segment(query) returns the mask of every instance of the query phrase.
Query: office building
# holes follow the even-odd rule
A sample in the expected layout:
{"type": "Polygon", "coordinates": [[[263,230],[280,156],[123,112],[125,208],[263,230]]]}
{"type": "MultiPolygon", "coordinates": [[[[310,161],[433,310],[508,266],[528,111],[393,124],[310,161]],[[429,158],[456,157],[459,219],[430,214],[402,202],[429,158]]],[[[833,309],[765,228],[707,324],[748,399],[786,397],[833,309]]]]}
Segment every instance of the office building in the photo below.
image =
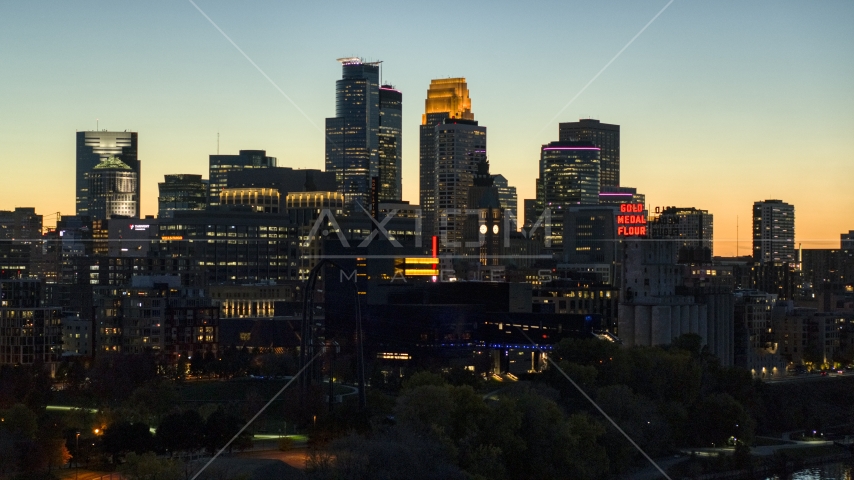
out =
{"type": "Polygon", "coordinates": [[[650,237],[656,239],[674,241],[679,249],[685,248],[690,249],[708,249],[709,260],[713,252],[713,215],[707,211],[694,208],[684,208],[668,206],[664,208],[656,207],[655,212],[650,218],[649,225],[650,237]]]}
{"type": "Polygon", "coordinates": [[[597,205],[599,200],[600,148],[589,142],[552,142],[541,147],[538,184],[538,214],[542,214],[548,208],[550,212],[550,234],[546,240],[546,246],[550,246],[557,252],[561,251],[563,240],[563,214],[570,205],[597,205]]]}
{"type": "Polygon", "coordinates": [[[221,190],[229,186],[228,182],[229,174],[233,172],[255,169],[267,169],[277,166],[277,158],[266,156],[266,151],[262,150],[240,150],[238,155],[209,155],[209,178],[208,205],[213,206],[219,205],[219,195],[221,190]]]}
{"type": "MultiPolygon", "coordinates": [[[[77,131],[76,136],[76,215],[88,215],[90,206],[89,193],[90,184],[89,177],[91,171],[100,163],[112,157],[117,158],[137,174],[134,190],[138,196],[141,192],[141,163],[138,157],[138,132],[111,132],[104,130],[102,131],[77,131]]],[[[135,211],[139,211],[138,203],[135,211]]]]}
{"type": "Polygon", "coordinates": [[[471,110],[471,101],[465,78],[432,79],[428,89],[425,104],[425,112],[422,116],[422,122],[420,129],[419,161],[420,201],[424,217],[423,223],[424,235],[428,237],[436,233],[436,197],[437,193],[436,180],[436,143],[435,138],[436,128],[449,118],[468,120],[474,120],[474,115],[471,110]]]}
{"type": "Polygon", "coordinates": [[[499,201],[502,209],[507,210],[512,210],[516,218],[520,218],[518,211],[518,198],[515,186],[510,186],[507,179],[502,174],[492,175],[493,181],[493,185],[497,188],[499,201]]]}
{"type": "Polygon", "coordinates": [[[207,205],[208,181],[203,179],[201,175],[187,174],[175,174],[173,175],[165,175],[164,182],[159,183],[158,210],[158,218],[170,218],[175,211],[187,211],[204,210],[207,205]]]}
{"type": "Polygon", "coordinates": [[[448,118],[441,125],[436,125],[434,134],[436,159],[435,170],[435,204],[437,217],[434,230],[439,236],[439,251],[443,253],[458,253],[462,245],[463,230],[468,206],[468,193],[473,184],[480,163],[486,161],[487,129],[473,120],[454,119],[448,118]]]}
{"type": "Polygon", "coordinates": [[[62,351],[61,308],[44,305],[44,283],[39,279],[15,279],[13,280],[0,280],[0,365],[27,365],[40,364],[49,369],[52,377],[55,373],[62,351]]]}
{"type": "Polygon", "coordinates": [[[620,187],[620,125],[606,124],[594,119],[581,119],[577,122],[559,123],[559,141],[564,142],[589,141],[601,149],[600,154],[601,167],[600,172],[600,187],[620,187]]]}
{"type": "Polygon", "coordinates": [[[88,199],[89,203],[88,214],[92,220],[108,220],[115,217],[137,217],[139,213],[139,198],[137,188],[139,184],[138,174],[132,168],[116,157],[110,157],[93,168],[89,174],[89,184],[88,199]]]}
{"type": "Polygon", "coordinates": [[[249,206],[253,212],[262,213],[270,213],[279,214],[281,206],[281,196],[278,190],[267,188],[225,188],[220,191],[220,205],[226,206],[233,205],[242,205],[249,206]]]}
{"type": "Polygon", "coordinates": [[[793,263],[798,261],[794,243],[795,235],[795,223],[794,206],[786,203],[781,200],[766,200],[753,203],[753,246],[754,260],[759,263],[793,263]]]}
{"type": "Polygon", "coordinates": [[[379,101],[378,164],[376,194],[378,202],[393,202],[402,200],[402,93],[389,85],[382,85],[379,90],[379,101]]]}
{"type": "Polygon", "coordinates": [[[24,278],[35,275],[40,257],[42,242],[42,229],[43,217],[35,213],[35,208],[18,207],[11,211],[0,211],[0,279],[17,278],[24,278]]]}
{"type": "Polygon", "coordinates": [[[336,81],[336,117],[326,118],[326,171],[335,173],[339,191],[343,193],[349,208],[354,208],[358,204],[370,211],[372,202],[372,179],[378,175],[379,121],[380,114],[379,95],[379,78],[380,62],[364,62],[358,58],[342,58],[337,60],[342,64],[342,78],[336,81]]]}

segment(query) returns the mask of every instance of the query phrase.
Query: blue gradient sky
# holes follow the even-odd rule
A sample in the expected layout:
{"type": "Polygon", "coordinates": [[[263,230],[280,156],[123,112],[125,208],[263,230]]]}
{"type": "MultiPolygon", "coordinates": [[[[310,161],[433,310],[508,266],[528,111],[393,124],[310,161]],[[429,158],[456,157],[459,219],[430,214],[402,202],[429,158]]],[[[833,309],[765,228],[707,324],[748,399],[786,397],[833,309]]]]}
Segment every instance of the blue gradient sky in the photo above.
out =
{"type": "Polygon", "coordinates": [[[464,75],[468,80],[476,119],[488,128],[488,149],[493,173],[503,173],[518,189],[520,198],[532,198],[540,145],[557,139],[557,122],[589,117],[622,125],[622,184],[646,192],[648,205],[695,206],[715,213],[716,254],[735,254],[736,216],[740,219],[741,254],[749,254],[751,205],[756,199],[779,198],[795,205],[797,240],[807,247],[838,247],[839,233],[854,228],[854,8],[851,1],[807,2],[674,2],[556,121],[549,121],[665,4],[667,0],[642,2],[411,2],[236,2],[201,0],[196,2],[310,117],[308,121],[187,1],[0,2],[0,209],[34,205],[40,213],[74,213],[74,131],[95,128],[138,131],[143,169],[143,214],[156,214],[157,183],[168,173],[207,173],[207,156],[216,152],[217,131],[222,154],[243,149],[265,149],[284,166],[324,168],[324,139],[319,127],[334,113],[334,83],[341,73],[336,57],[357,56],[383,61],[383,78],[404,92],[404,198],[418,203],[418,129],[429,79],[464,75]]]}

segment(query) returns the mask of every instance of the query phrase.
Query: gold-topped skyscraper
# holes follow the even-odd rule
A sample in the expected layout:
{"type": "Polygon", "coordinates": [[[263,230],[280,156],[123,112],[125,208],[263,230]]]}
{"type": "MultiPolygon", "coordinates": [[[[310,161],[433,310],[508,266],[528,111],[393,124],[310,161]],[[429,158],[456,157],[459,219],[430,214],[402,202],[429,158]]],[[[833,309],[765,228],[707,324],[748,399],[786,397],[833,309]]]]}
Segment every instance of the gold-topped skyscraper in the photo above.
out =
{"type": "Polygon", "coordinates": [[[447,78],[445,79],[433,79],[430,84],[425,102],[425,112],[422,116],[422,124],[420,128],[420,202],[423,213],[423,235],[428,236],[436,234],[435,228],[436,210],[436,155],[435,136],[436,126],[442,124],[447,118],[456,118],[466,120],[474,120],[474,115],[471,110],[471,101],[465,78],[447,78]]]}

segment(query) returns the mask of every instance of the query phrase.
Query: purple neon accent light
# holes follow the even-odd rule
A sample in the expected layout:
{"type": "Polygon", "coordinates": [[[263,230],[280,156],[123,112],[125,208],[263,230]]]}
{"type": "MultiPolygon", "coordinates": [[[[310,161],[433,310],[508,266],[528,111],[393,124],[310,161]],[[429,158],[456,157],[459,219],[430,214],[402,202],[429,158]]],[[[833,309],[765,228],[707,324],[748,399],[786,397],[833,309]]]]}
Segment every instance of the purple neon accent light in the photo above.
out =
{"type": "Polygon", "coordinates": [[[559,150],[601,150],[600,148],[596,147],[544,147],[543,149],[544,151],[559,150]]]}
{"type": "Polygon", "coordinates": [[[601,193],[598,195],[603,196],[631,196],[635,194],[630,193],[601,193]]]}
{"type": "Polygon", "coordinates": [[[380,87],[380,90],[395,91],[393,92],[401,93],[401,91],[393,88],[380,87]]]}

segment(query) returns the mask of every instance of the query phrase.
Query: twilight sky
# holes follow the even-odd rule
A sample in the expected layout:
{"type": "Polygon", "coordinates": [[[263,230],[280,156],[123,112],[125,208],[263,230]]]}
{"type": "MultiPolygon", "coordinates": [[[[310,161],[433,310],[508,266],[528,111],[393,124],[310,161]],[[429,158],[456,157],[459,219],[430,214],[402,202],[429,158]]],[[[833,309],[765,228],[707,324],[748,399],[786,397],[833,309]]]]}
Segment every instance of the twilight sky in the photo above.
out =
{"type": "Polygon", "coordinates": [[[839,234],[854,227],[854,4],[849,1],[805,2],[704,2],[676,0],[555,120],[549,121],[666,5],[668,0],[591,2],[434,1],[430,2],[262,2],[193,0],[302,109],[304,116],[210,24],[188,0],[147,0],[143,2],[105,0],[68,2],[1,2],[0,12],[0,210],[33,205],[41,214],[74,212],[75,131],[95,128],[138,131],[143,184],[142,214],[157,214],[157,184],[169,173],[207,173],[207,155],[215,153],[218,131],[221,153],[236,153],[240,149],[265,149],[285,167],[324,168],[324,118],[334,115],[334,86],[341,73],[337,57],[354,56],[383,61],[383,80],[398,87],[404,94],[404,199],[418,203],[418,127],[428,84],[432,78],[463,76],[468,79],[475,118],[488,128],[488,151],[493,173],[503,173],[518,190],[520,199],[533,197],[540,145],[557,139],[558,122],[590,117],[621,125],[621,183],[646,193],[648,206],[670,205],[708,209],[715,215],[715,254],[735,255],[737,216],[740,224],[740,254],[750,254],[751,210],[753,201],[776,197],[795,205],[797,241],[808,247],[839,248],[839,234]]]}

